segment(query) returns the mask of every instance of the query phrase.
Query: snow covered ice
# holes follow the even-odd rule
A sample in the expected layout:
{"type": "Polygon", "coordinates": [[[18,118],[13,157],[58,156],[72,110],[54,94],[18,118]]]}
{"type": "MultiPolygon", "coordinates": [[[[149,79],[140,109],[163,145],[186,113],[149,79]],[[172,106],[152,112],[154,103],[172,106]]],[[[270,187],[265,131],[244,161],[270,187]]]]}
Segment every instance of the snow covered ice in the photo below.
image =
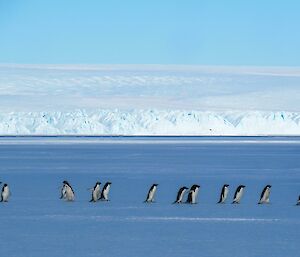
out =
{"type": "Polygon", "coordinates": [[[218,112],[159,110],[137,110],[127,111],[115,110],[79,111],[70,112],[34,112],[0,113],[0,134],[5,135],[300,135],[300,113],[290,112],[218,112]]]}
{"type": "Polygon", "coordinates": [[[226,67],[179,66],[147,65],[136,66],[131,65],[0,65],[0,135],[7,135],[300,135],[300,68],[226,67]]]}
{"type": "Polygon", "coordinates": [[[300,223],[299,219],[300,209],[296,204],[298,198],[300,185],[300,170],[298,165],[300,156],[300,138],[282,137],[226,137],[216,138],[202,137],[198,138],[180,137],[137,138],[127,137],[82,137],[26,138],[5,137],[0,139],[0,181],[9,183],[12,193],[10,202],[0,205],[1,229],[0,251],[2,256],[24,257],[83,256],[129,256],[133,257],[148,256],[222,256],[227,257],[242,256],[253,257],[262,256],[283,257],[295,257],[299,255],[298,247],[300,223]],[[173,205],[179,187],[185,185],[189,187],[195,183],[201,186],[196,205],[173,205]],[[110,202],[89,203],[91,193],[87,189],[93,186],[98,179],[102,182],[111,181],[110,202]],[[75,190],[76,199],[73,203],[61,201],[59,187],[66,178],[75,190]],[[257,204],[262,190],[266,184],[272,184],[270,204],[262,206],[257,204]],[[245,192],[240,205],[231,205],[234,192],[239,183],[246,185],[245,192]],[[143,204],[149,188],[154,182],[159,184],[156,194],[156,204],[143,204]],[[217,204],[221,188],[226,182],[230,185],[229,198],[225,204],[217,204]]]}

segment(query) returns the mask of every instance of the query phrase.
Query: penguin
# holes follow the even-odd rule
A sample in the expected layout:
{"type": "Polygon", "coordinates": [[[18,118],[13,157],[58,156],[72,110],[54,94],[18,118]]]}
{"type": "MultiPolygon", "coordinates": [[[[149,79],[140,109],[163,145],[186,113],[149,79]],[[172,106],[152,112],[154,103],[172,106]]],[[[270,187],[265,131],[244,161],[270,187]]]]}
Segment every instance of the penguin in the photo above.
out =
{"type": "Polygon", "coordinates": [[[236,190],[234,196],[234,198],[232,204],[239,204],[243,195],[245,186],[243,185],[239,185],[236,190]]]}
{"type": "Polygon", "coordinates": [[[149,192],[148,192],[146,200],[144,202],[148,203],[152,203],[154,202],[154,198],[157,188],[158,184],[153,184],[149,190],[149,192]]]}
{"type": "Polygon", "coordinates": [[[68,201],[74,201],[75,199],[75,194],[71,186],[67,181],[63,181],[63,186],[61,190],[61,199],[66,199],[68,201]]]}
{"type": "Polygon", "coordinates": [[[270,196],[270,191],[271,185],[266,185],[268,186],[265,186],[261,194],[260,199],[258,203],[259,204],[265,204],[270,202],[269,198],[270,196]]]}
{"type": "Polygon", "coordinates": [[[100,182],[96,182],[95,186],[92,189],[92,200],[91,198],[90,202],[97,202],[100,198],[101,194],[100,187],[101,183],[100,182]]]}
{"type": "Polygon", "coordinates": [[[296,205],[300,205],[300,196],[299,194],[298,200],[296,205]]]}
{"type": "Polygon", "coordinates": [[[177,198],[176,199],[173,203],[173,204],[178,203],[182,203],[183,197],[188,188],[184,186],[185,187],[181,187],[178,192],[177,194],[177,198]]]}
{"type": "Polygon", "coordinates": [[[218,203],[225,203],[225,201],[228,195],[229,191],[229,186],[230,185],[226,184],[222,187],[221,195],[220,196],[220,201],[219,199],[218,203]]]}
{"type": "Polygon", "coordinates": [[[196,204],[196,200],[200,186],[195,184],[195,185],[192,186],[189,191],[188,196],[186,203],[192,204],[196,204]]]}
{"type": "Polygon", "coordinates": [[[110,189],[112,183],[111,182],[107,182],[104,186],[102,190],[100,200],[109,201],[108,196],[110,189]]]}
{"type": "Polygon", "coordinates": [[[67,181],[63,181],[63,185],[61,189],[61,194],[60,199],[66,198],[65,197],[66,193],[66,189],[65,184],[69,184],[68,183],[67,181]]]}
{"type": "Polygon", "coordinates": [[[1,197],[1,202],[8,202],[8,199],[10,195],[10,190],[8,184],[5,183],[2,188],[1,197]]]}

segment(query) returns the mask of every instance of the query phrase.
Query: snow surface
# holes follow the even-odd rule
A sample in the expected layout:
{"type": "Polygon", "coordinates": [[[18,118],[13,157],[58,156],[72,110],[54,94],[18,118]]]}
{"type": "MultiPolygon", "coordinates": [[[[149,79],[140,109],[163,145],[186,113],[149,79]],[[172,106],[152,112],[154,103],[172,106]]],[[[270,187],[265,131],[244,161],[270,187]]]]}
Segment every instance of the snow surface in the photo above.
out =
{"type": "Polygon", "coordinates": [[[151,65],[19,65],[2,65],[0,67],[0,134],[29,135],[41,134],[46,135],[60,134],[117,135],[225,135],[300,135],[299,123],[300,107],[300,68],[234,67],[169,66],[151,65]]]}
{"type": "Polygon", "coordinates": [[[0,203],[1,228],[0,233],[0,256],[25,257],[49,257],[60,256],[85,257],[96,256],[115,257],[168,256],[176,257],[197,256],[208,257],[212,256],[235,257],[243,256],[252,257],[264,256],[281,257],[299,257],[300,206],[295,206],[300,190],[300,138],[205,138],[109,138],[63,138],[0,138],[0,181],[9,183],[12,193],[9,203],[0,203]],[[189,186],[195,183],[201,185],[197,205],[172,205],[179,187],[184,185],[189,186]],[[87,189],[93,186],[98,179],[102,182],[111,181],[110,202],[89,203],[90,193],[87,189]],[[69,203],[60,200],[59,186],[64,179],[69,180],[75,190],[76,202],[69,203]],[[267,184],[272,184],[271,204],[263,206],[257,204],[262,188],[267,184]],[[230,205],[235,189],[239,184],[246,184],[245,193],[240,205],[230,205]],[[151,183],[159,183],[155,204],[143,204],[151,183]],[[229,200],[224,204],[217,204],[221,188],[226,182],[230,185],[229,200]]]}

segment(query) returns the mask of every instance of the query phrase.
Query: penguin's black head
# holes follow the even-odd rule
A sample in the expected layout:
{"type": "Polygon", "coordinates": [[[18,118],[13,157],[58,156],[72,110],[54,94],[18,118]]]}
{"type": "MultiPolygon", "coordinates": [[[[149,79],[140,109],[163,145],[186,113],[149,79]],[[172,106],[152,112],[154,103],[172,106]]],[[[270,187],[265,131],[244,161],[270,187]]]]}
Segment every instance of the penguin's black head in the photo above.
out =
{"type": "Polygon", "coordinates": [[[6,183],[2,186],[7,187],[8,185],[6,183]]]}
{"type": "Polygon", "coordinates": [[[225,184],[224,187],[229,187],[229,185],[227,184],[225,184]]]}
{"type": "Polygon", "coordinates": [[[273,187],[270,185],[265,186],[268,188],[269,188],[273,187]]]}
{"type": "Polygon", "coordinates": [[[244,185],[240,185],[241,188],[245,188],[247,186],[244,185]]]}
{"type": "Polygon", "coordinates": [[[196,184],[195,183],[192,187],[192,189],[200,188],[200,186],[196,184]]]}
{"type": "Polygon", "coordinates": [[[64,184],[69,184],[68,181],[64,180],[63,183],[64,184]]]}
{"type": "Polygon", "coordinates": [[[108,186],[109,185],[113,184],[111,182],[107,182],[108,186]]]}
{"type": "Polygon", "coordinates": [[[153,184],[153,186],[158,186],[158,184],[153,184]]]}
{"type": "Polygon", "coordinates": [[[183,189],[188,189],[188,188],[184,186],[183,189]]]}
{"type": "Polygon", "coordinates": [[[96,185],[100,185],[102,183],[98,181],[97,180],[96,185]]]}

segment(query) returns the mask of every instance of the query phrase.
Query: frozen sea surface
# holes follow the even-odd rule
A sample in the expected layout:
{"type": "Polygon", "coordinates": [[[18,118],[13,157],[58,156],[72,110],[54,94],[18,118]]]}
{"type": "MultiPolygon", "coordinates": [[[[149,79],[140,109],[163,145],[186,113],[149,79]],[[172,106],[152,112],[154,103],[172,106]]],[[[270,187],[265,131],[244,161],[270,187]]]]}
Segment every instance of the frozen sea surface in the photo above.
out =
{"type": "Polygon", "coordinates": [[[221,138],[207,137],[155,137],[47,137],[39,138],[1,137],[0,142],[0,181],[9,183],[12,192],[11,201],[0,205],[1,228],[0,233],[0,256],[14,257],[93,256],[203,256],[236,256],[259,257],[263,256],[282,257],[299,256],[300,220],[300,206],[294,206],[300,191],[300,138],[294,137],[243,137],[237,138],[225,137],[221,138]],[[186,205],[172,205],[179,187],[184,185],[191,186],[194,182],[201,185],[197,204],[192,206],[186,205]],[[113,182],[109,202],[89,203],[90,193],[87,188],[92,187],[96,180],[113,182]],[[235,188],[240,184],[246,184],[245,194],[240,205],[231,205],[230,201],[222,205],[216,204],[223,183],[230,183],[230,195],[228,200],[232,200],[235,188]],[[70,203],[59,200],[59,187],[63,179],[68,179],[76,192],[76,202],[70,203]],[[261,190],[267,184],[272,184],[271,204],[264,206],[257,205],[261,190]],[[159,183],[155,204],[148,205],[143,203],[149,187],[154,182],[159,183]]]}

